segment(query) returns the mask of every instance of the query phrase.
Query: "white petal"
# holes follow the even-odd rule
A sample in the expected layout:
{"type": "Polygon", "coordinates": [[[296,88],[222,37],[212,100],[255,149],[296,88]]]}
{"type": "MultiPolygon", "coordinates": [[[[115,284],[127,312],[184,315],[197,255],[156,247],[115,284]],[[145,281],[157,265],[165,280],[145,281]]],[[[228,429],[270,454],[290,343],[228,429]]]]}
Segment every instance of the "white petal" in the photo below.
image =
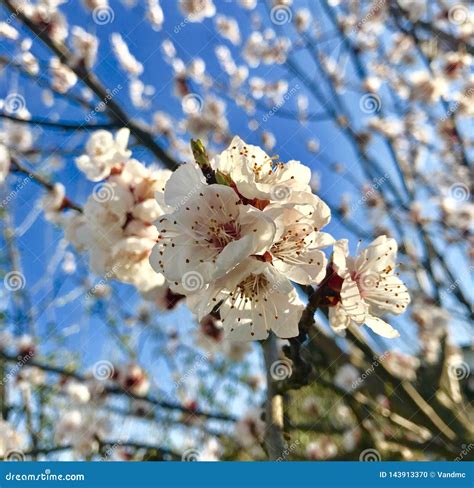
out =
{"type": "Polygon", "coordinates": [[[374,312],[374,313],[379,314],[389,312],[397,315],[404,312],[410,302],[410,297],[407,289],[404,283],[395,275],[389,275],[382,278],[378,281],[377,286],[366,290],[364,293],[364,298],[374,312]]]}
{"type": "Polygon", "coordinates": [[[294,289],[288,294],[279,293],[278,288],[276,293],[268,295],[268,300],[266,304],[266,313],[271,316],[269,321],[273,332],[279,337],[283,339],[297,336],[299,332],[298,324],[304,309],[304,304],[302,303],[294,289]]]}
{"type": "Polygon", "coordinates": [[[212,279],[220,278],[237,266],[241,262],[252,254],[254,254],[254,247],[252,236],[248,235],[240,239],[229,243],[219,254],[216,261],[214,273],[212,275],[212,279]]]}
{"type": "Polygon", "coordinates": [[[333,247],[332,264],[337,274],[342,277],[346,274],[347,270],[347,265],[346,258],[349,254],[348,247],[348,239],[343,239],[336,242],[333,247]]]}
{"type": "Polygon", "coordinates": [[[258,210],[250,206],[242,206],[240,212],[239,221],[241,228],[242,234],[246,234],[252,236],[253,248],[252,254],[263,254],[270,246],[273,243],[276,229],[275,224],[267,218],[265,213],[258,210]]]}
{"type": "Polygon", "coordinates": [[[394,329],[393,327],[381,319],[377,317],[372,316],[368,315],[365,320],[365,324],[376,333],[382,337],[391,338],[396,338],[400,336],[399,332],[394,329]]]}
{"type": "Polygon", "coordinates": [[[337,306],[333,307],[329,307],[329,322],[331,327],[336,333],[340,333],[344,330],[349,326],[351,321],[349,317],[345,311],[344,311],[343,307],[338,304],[337,306]]]}
{"type": "Polygon", "coordinates": [[[175,171],[166,184],[165,193],[165,203],[175,208],[180,208],[185,205],[192,197],[198,195],[200,191],[205,184],[205,178],[198,166],[193,163],[187,163],[182,165],[175,171]]]}
{"type": "Polygon", "coordinates": [[[368,307],[367,305],[361,297],[357,284],[350,276],[345,276],[340,293],[341,299],[341,303],[345,311],[350,317],[354,321],[359,324],[363,323],[367,313],[368,307]]]}
{"type": "Polygon", "coordinates": [[[125,150],[127,147],[130,134],[130,130],[127,128],[122,128],[116,133],[115,138],[116,142],[120,148],[125,150]]]}
{"type": "Polygon", "coordinates": [[[326,274],[326,270],[327,260],[325,255],[322,251],[316,250],[301,253],[297,258],[304,262],[297,264],[290,264],[279,259],[275,259],[273,263],[276,269],[287,276],[291,280],[297,283],[305,285],[318,284],[323,280],[326,274]]]}

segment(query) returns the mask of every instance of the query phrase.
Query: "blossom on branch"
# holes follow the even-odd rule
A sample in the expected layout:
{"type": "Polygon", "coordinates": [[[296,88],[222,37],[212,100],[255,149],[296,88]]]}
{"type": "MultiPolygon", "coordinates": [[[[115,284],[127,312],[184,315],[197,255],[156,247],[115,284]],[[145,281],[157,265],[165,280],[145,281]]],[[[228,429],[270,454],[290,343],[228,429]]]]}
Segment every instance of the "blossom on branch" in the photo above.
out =
{"type": "Polygon", "coordinates": [[[384,337],[391,338],[399,337],[399,333],[390,325],[378,317],[385,313],[402,314],[410,302],[408,291],[405,285],[394,272],[396,265],[397,244],[394,239],[381,236],[375,240],[355,258],[349,256],[347,240],[338,241],[334,246],[334,251],[331,264],[333,272],[328,281],[327,286],[338,293],[331,301],[333,306],[329,308],[329,315],[330,323],[334,330],[339,331],[346,329],[352,322],[359,325],[365,324],[376,333],[384,337]]]}

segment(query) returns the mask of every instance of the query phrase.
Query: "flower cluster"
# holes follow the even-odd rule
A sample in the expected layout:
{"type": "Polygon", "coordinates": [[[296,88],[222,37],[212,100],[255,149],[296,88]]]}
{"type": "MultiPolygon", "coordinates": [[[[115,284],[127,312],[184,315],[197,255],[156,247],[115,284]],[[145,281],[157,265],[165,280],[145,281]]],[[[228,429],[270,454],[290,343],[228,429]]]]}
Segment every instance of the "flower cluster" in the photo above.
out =
{"type": "Polygon", "coordinates": [[[97,185],[85,204],[83,213],[75,215],[65,222],[66,235],[71,243],[79,250],[88,251],[91,268],[96,273],[104,275],[109,279],[115,278],[121,281],[135,285],[140,291],[147,292],[164,284],[164,278],[150,267],[148,256],[158,237],[158,232],[153,223],[164,211],[155,197],[155,193],[162,191],[171,171],[152,168],[148,168],[138,161],[130,158],[131,152],[126,149],[129,134],[128,129],[123,129],[114,137],[108,131],[97,131],[91,137],[86,147],[87,153],[77,158],[77,165],[91,181],[106,180],[97,185]]]}
{"type": "Polygon", "coordinates": [[[185,163],[175,171],[165,185],[164,196],[166,211],[156,222],[159,237],[150,257],[151,264],[157,273],[162,273],[174,291],[186,296],[188,305],[200,321],[211,313],[219,313],[226,338],[238,341],[263,340],[272,331],[282,339],[298,335],[298,325],[304,306],[293,284],[318,286],[325,281],[319,292],[328,296],[327,304],[333,307],[330,313],[331,324],[338,330],[348,326],[350,322],[369,325],[375,332],[388,337],[395,337],[397,333],[377,316],[383,312],[401,313],[409,301],[407,289],[393,273],[397,248],[394,241],[383,236],[376,240],[354,261],[346,256],[347,240],[336,243],[332,267],[328,267],[328,261],[323,249],[335,243],[333,238],[321,230],[330,220],[330,208],[310,190],[311,171],[297,160],[282,164],[258,147],[249,145],[236,136],[228,148],[210,160],[200,142],[194,144],[196,163],[185,163]],[[367,272],[373,279],[373,289],[360,289],[365,283],[367,272]]]}
{"type": "Polygon", "coordinates": [[[330,220],[330,211],[326,204],[310,192],[310,170],[298,162],[278,163],[258,147],[248,145],[236,136],[228,148],[210,162],[208,167],[214,178],[210,185],[198,164],[192,163],[185,164],[175,171],[166,184],[164,196],[165,202],[172,210],[157,221],[160,238],[151,255],[151,263],[157,272],[161,272],[177,291],[188,296],[188,305],[201,319],[219,306],[221,318],[227,337],[241,341],[266,338],[271,329],[281,337],[292,337],[298,333],[298,321],[304,307],[290,280],[306,285],[319,283],[324,277],[327,260],[321,249],[333,242],[333,238],[319,230],[330,220]]]}
{"type": "MultiPolygon", "coordinates": [[[[115,136],[104,130],[94,132],[86,146],[86,153],[77,159],[77,164],[90,180],[98,183],[84,206],[84,211],[66,219],[58,219],[64,224],[69,241],[79,250],[88,251],[92,271],[131,284],[162,309],[168,309],[184,296],[202,326],[201,336],[213,345],[228,339],[239,342],[265,339],[271,331],[283,339],[298,335],[298,324],[305,306],[294,284],[319,287],[320,303],[330,307],[329,316],[332,327],[338,332],[351,324],[366,324],[377,333],[386,337],[395,337],[399,334],[378,316],[387,312],[398,314],[404,311],[409,301],[407,289],[394,273],[397,248],[395,240],[380,236],[355,259],[348,257],[348,241],[337,241],[322,229],[330,222],[330,208],[310,190],[311,171],[298,161],[280,162],[268,155],[259,147],[247,144],[238,137],[234,138],[228,148],[210,159],[200,141],[192,143],[195,162],[182,164],[175,172],[146,167],[132,157],[128,147],[129,129],[120,129],[115,136]],[[323,249],[334,245],[334,252],[330,264],[323,249]],[[213,317],[211,330],[207,326],[209,317],[213,317]]],[[[52,214],[60,208],[65,194],[61,192],[49,205],[52,214]]]]}

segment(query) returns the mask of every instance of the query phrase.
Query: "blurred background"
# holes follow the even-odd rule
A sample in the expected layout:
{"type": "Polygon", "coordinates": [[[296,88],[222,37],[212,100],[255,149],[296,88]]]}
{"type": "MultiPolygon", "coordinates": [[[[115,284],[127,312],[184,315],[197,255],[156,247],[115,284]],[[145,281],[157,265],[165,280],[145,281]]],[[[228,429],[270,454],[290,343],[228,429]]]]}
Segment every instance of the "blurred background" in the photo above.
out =
{"type": "Polygon", "coordinates": [[[0,297],[0,458],[8,460],[263,460],[269,457],[264,444],[265,421],[262,410],[268,385],[260,343],[232,344],[224,341],[216,319],[199,324],[178,296],[140,293],[135,287],[92,272],[87,255],[71,245],[64,233],[64,218],[80,210],[97,185],[87,180],[75,165],[93,131],[129,128],[132,156],[150,167],[174,168],[191,159],[190,138],[201,138],[211,156],[225,148],[235,134],[284,161],[296,159],[312,169],[312,190],[331,206],[332,220],[325,230],[337,238],[349,238],[352,253],[383,233],[398,241],[401,278],[409,286],[412,302],[406,313],[389,321],[401,335],[388,341],[361,328],[336,337],[321,310],[301,352],[307,370],[287,357],[284,342],[279,343],[280,359],[272,375],[283,393],[285,450],[281,460],[466,460],[473,457],[472,406],[473,395],[472,262],[472,182],[474,79],[472,68],[474,12],[469,2],[406,0],[225,0],[113,0],[2,0],[0,16],[0,132],[1,232],[0,267],[3,279],[0,297]],[[64,185],[65,198],[57,205],[57,183],[64,185]]]}

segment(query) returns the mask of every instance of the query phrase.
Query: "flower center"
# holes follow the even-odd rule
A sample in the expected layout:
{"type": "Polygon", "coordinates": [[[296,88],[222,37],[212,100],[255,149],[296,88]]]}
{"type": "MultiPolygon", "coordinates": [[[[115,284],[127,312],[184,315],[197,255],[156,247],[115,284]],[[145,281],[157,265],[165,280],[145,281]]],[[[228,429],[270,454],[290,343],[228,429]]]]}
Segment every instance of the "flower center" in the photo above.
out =
{"type": "Polygon", "coordinates": [[[228,222],[223,224],[219,224],[212,218],[209,227],[209,232],[211,235],[209,240],[216,249],[221,250],[230,242],[235,240],[239,240],[241,236],[240,231],[240,226],[234,221],[228,222]]]}
{"type": "Polygon", "coordinates": [[[269,281],[263,274],[255,275],[252,274],[238,284],[237,289],[240,295],[244,297],[245,300],[253,300],[259,297],[263,293],[265,293],[269,286],[269,281]]]}

